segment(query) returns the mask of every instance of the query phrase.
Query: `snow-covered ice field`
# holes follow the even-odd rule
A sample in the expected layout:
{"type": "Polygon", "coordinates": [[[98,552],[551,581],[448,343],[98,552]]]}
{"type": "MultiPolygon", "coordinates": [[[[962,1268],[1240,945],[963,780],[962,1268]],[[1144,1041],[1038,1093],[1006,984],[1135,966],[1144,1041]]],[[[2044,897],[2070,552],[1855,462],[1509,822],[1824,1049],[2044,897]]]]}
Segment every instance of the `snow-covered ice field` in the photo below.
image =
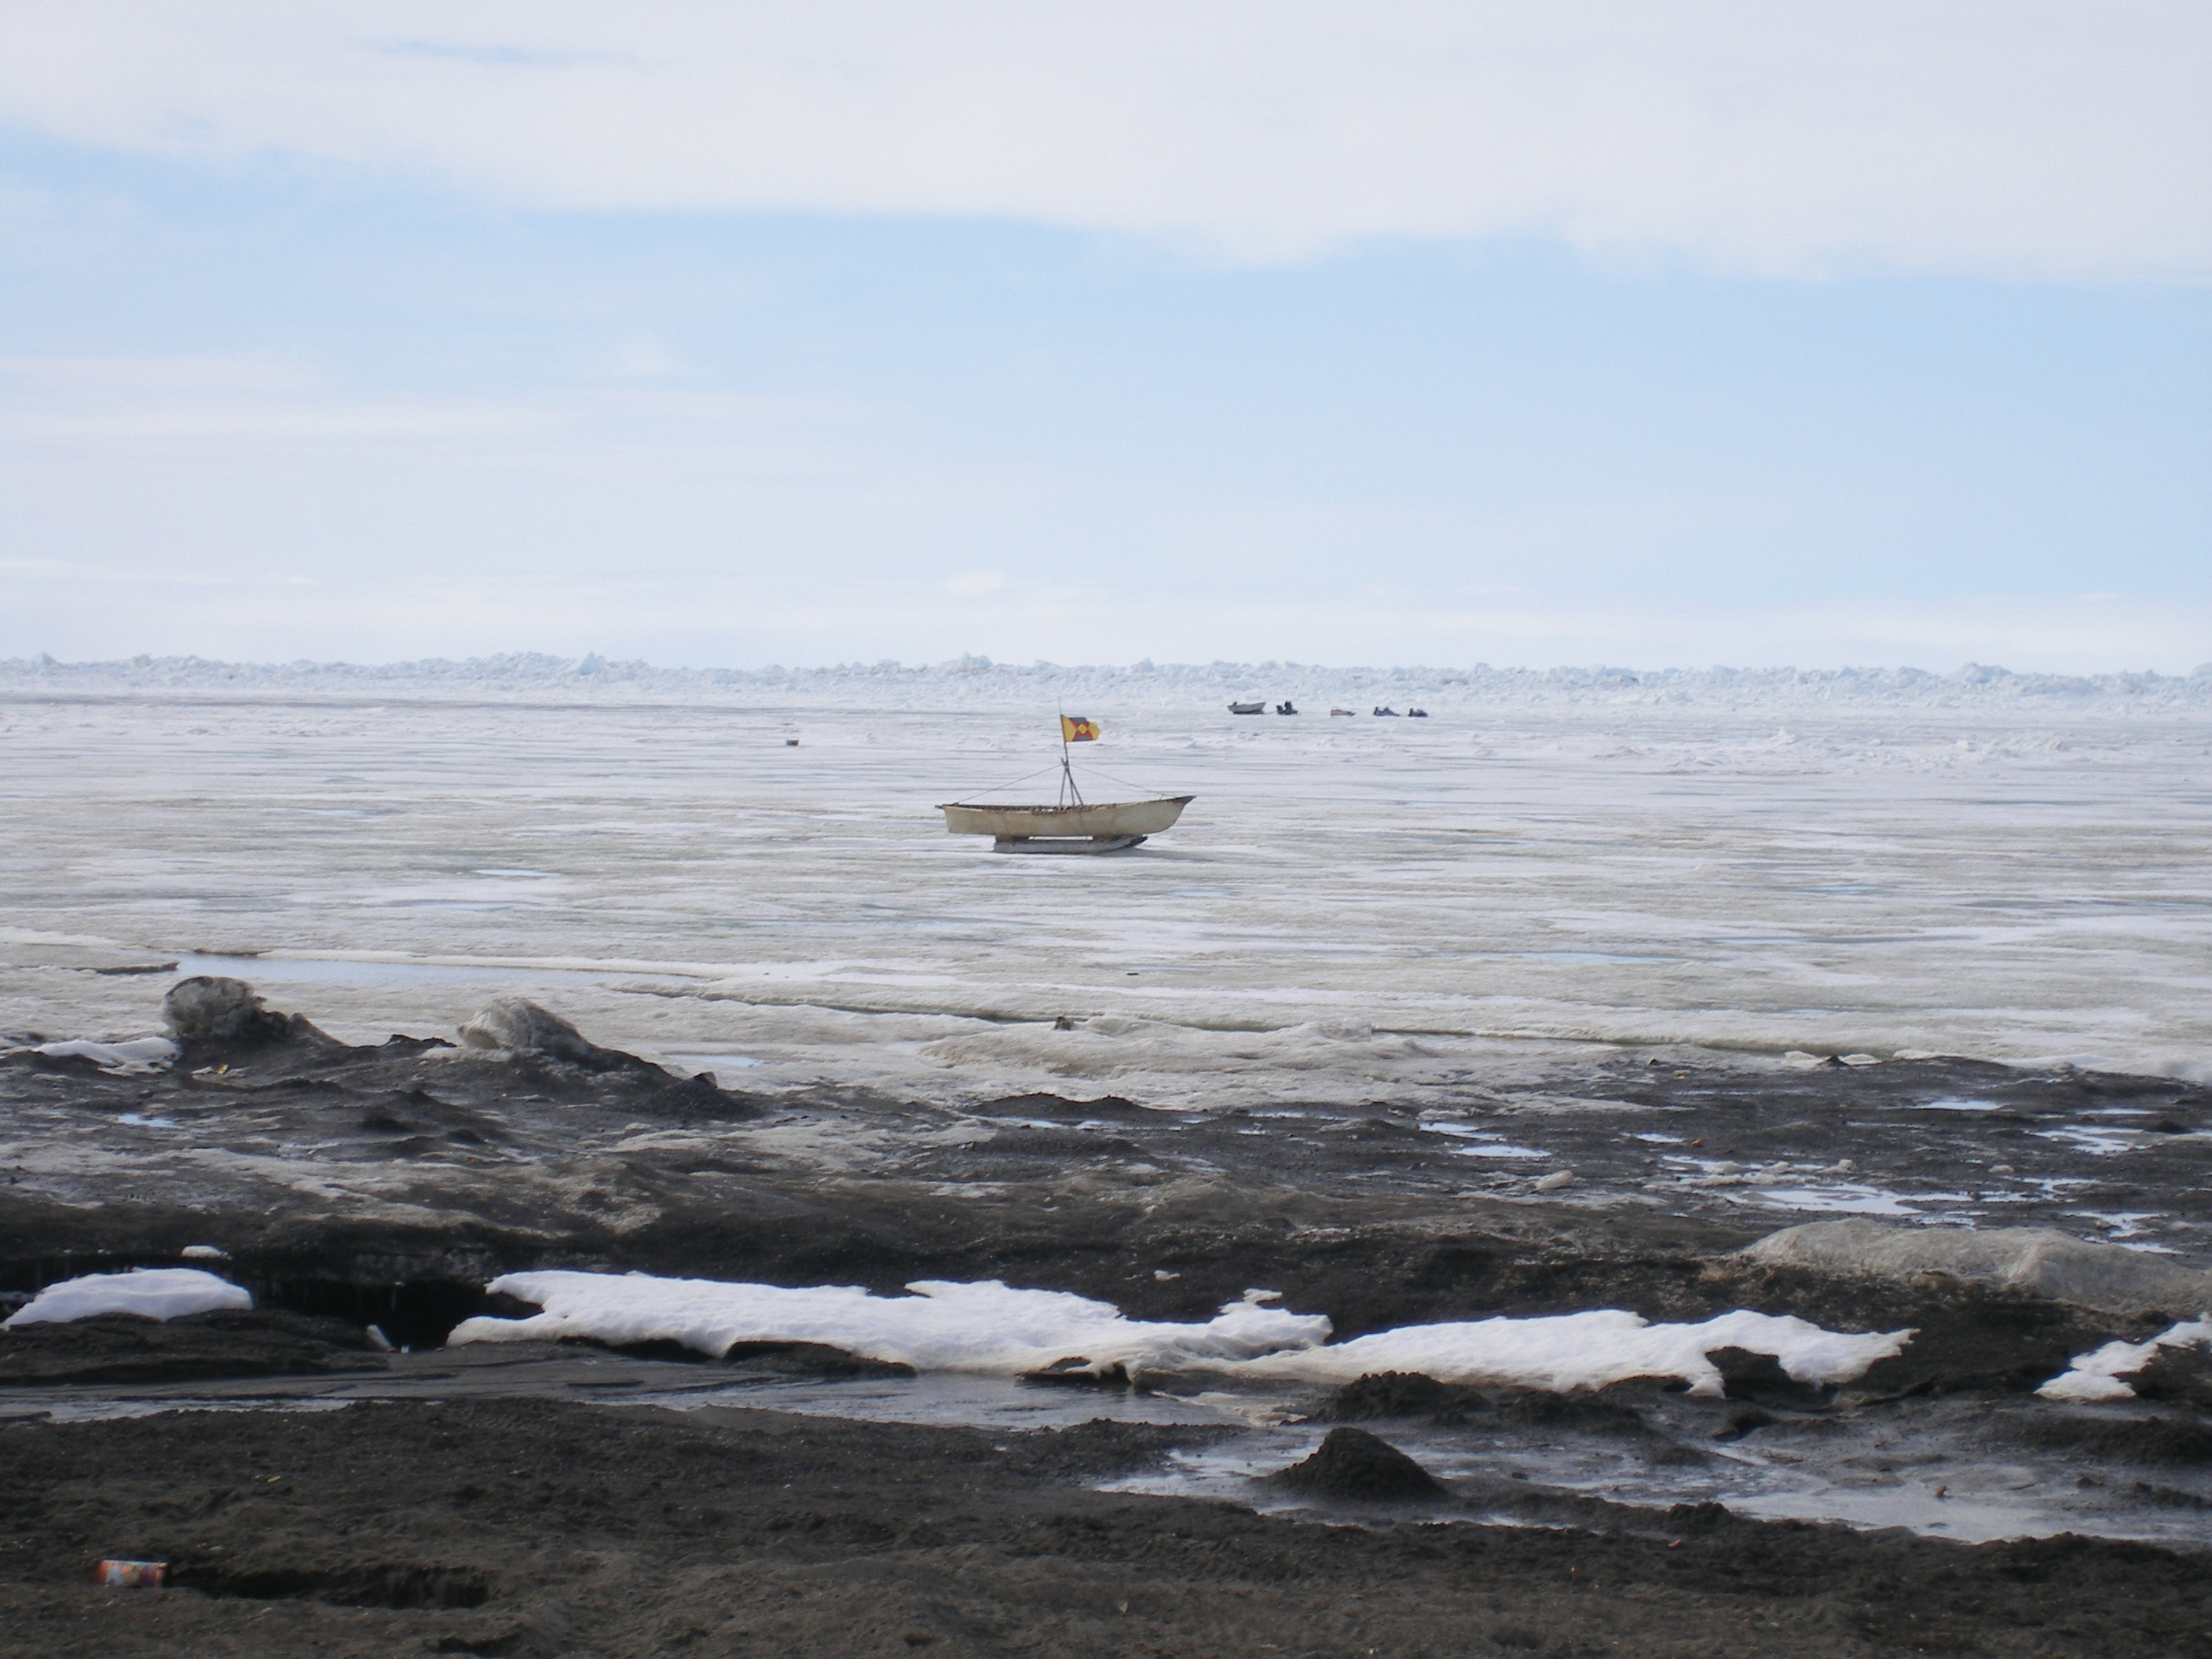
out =
{"type": "Polygon", "coordinates": [[[344,1037],[447,1030],[501,990],[545,1001],[599,1041],[714,1070],[733,1087],[861,1082],[957,1098],[1035,1088],[1221,1102],[1405,1094],[1651,1044],[1753,1059],[1918,1050],[2212,1078],[2212,676],[2096,685],[2007,678],[1334,676],[1314,671],[949,671],[739,676],[440,670],[399,673],[1,665],[0,1034],[118,1040],[154,1030],[161,968],[236,973],[344,1037]],[[1182,825],[1135,852],[1104,859],[1016,858],[944,833],[937,801],[1050,797],[1052,777],[993,789],[1055,763],[1054,702],[1104,726],[1078,765],[1093,796],[1194,793],[1182,825]],[[1228,696],[1296,696],[1301,716],[1231,717],[1228,696]],[[1378,701],[1428,708],[1428,720],[1372,718],[1378,701]]]}

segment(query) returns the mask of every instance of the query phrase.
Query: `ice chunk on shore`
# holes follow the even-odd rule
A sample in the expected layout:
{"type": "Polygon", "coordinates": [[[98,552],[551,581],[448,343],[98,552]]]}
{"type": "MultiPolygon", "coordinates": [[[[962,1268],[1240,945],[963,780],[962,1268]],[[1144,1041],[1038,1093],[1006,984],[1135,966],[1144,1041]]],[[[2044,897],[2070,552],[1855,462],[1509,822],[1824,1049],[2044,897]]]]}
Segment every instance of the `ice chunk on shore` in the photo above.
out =
{"type": "Polygon", "coordinates": [[[1723,1376],[1707,1354],[1727,1346],[1771,1356],[1797,1382],[1826,1386],[1853,1381],[1877,1362],[1900,1353],[1915,1332],[1859,1334],[1836,1334],[1795,1317],[1737,1310],[1695,1324],[1651,1324],[1631,1311],[1601,1310],[1547,1317],[1511,1318],[1405,1327],[1306,1352],[1266,1356],[1234,1367],[1240,1376],[1340,1385],[1376,1372],[1419,1372],[1446,1382],[1525,1387],[1558,1392],[1597,1389],[1632,1378],[1668,1378],[1687,1382],[1692,1394],[1716,1397],[1723,1392],[1723,1376]]]}
{"type": "Polygon", "coordinates": [[[148,1073],[171,1064],[182,1051],[170,1038],[156,1036],[110,1043],[82,1039],[53,1042],[38,1045],[34,1052],[49,1057],[74,1057],[89,1060],[105,1070],[120,1073],[148,1073]]]}
{"type": "Polygon", "coordinates": [[[2075,1357],[2069,1370],[2045,1382],[2036,1392],[2043,1398],[2077,1402],[2125,1400],[2136,1397],[2133,1388],[2120,1379],[2143,1369],[2161,1348],[2212,1343],[2212,1311],[2196,1321],[2177,1323],[2163,1333],[2140,1343],[2110,1342],[2087,1354],[2075,1357]]]}
{"type": "Polygon", "coordinates": [[[493,999],[474,1017],[459,1028],[463,1044],[469,1048],[552,1055],[558,1058],[588,1060],[602,1052],[567,1020],[532,1001],[520,997],[504,996],[493,999]]]}
{"type": "Polygon", "coordinates": [[[1931,1272],[1998,1290],[2022,1291],[2105,1312],[2180,1311],[2212,1305],[2212,1275],[2114,1244],[2086,1241],[2048,1228],[1991,1229],[1901,1227],[1856,1218],[1797,1225],[1773,1233],[1741,1250],[1741,1259],[1764,1266],[1808,1268],[1825,1273],[1896,1279],[1931,1272]]]}
{"type": "Polygon", "coordinates": [[[201,1269],[161,1268],[82,1276],[51,1285],[0,1324],[3,1328],[46,1322],[68,1322],[110,1313],[140,1315],[162,1321],[221,1309],[249,1310],[254,1304],[248,1291],[201,1269]]]}
{"type": "Polygon", "coordinates": [[[1840,1335],[1795,1318],[1737,1311],[1698,1324],[1650,1325],[1634,1313],[1606,1310],[1562,1316],[1412,1326],[1323,1347],[1333,1327],[1326,1316],[1300,1316],[1268,1306],[1254,1292],[1203,1323],[1133,1322],[1111,1305],[1066,1292],[1012,1289],[1000,1283],[915,1282],[908,1297],[880,1297],[857,1287],[787,1288],[762,1285],[553,1271],[504,1275],[488,1288],[539,1305],[544,1312],[520,1319],[473,1317],[453,1330],[449,1343],[587,1337],[614,1345],[668,1340],[719,1358],[738,1342],[808,1341],[923,1370],[1022,1375],[1079,1358],[1094,1372],[1119,1365],[1132,1374],[1200,1370],[1267,1380],[1339,1384],[1370,1372],[1421,1370],[1441,1380],[1559,1389],[1594,1389],[1629,1377],[1680,1378],[1696,1392],[1719,1394],[1723,1379],[1706,1353],[1729,1346],[1774,1356],[1790,1376],[1818,1385],[1846,1382],[1902,1349],[1913,1333],[1840,1335]]]}
{"type": "Polygon", "coordinates": [[[667,1340],[719,1358],[738,1342],[808,1342],[925,1370],[1021,1375],[1078,1358],[1096,1371],[1120,1364],[1131,1372],[1174,1370],[1321,1343],[1332,1328],[1326,1316],[1294,1315],[1249,1300],[1227,1304],[1206,1323],[1133,1322],[1111,1305],[1071,1293],[1010,1288],[1000,1282],[915,1281],[906,1297],[881,1297],[853,1285],[805,1288],[568,1271],[511,1273],[491,1282],[489,1291],[538,1304],[544,1312],[520,1319],[473,1317],[454,1328],[448,1343],[588,1337],[614,1345],[667,1340]]]}

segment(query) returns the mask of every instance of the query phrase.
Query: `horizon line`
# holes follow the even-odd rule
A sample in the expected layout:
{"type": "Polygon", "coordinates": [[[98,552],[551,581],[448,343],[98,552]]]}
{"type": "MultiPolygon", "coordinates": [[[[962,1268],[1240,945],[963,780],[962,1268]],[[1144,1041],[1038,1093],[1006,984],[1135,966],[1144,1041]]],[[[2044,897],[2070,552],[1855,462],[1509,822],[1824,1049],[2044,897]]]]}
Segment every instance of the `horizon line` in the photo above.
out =
{"type": "Polygon", "coordinates": [[[333,659],[253,660],[140,653],[128,657],[64,661],[42,651],[34,657],[0,657],[0,671],[12,673],[145,670],[235,671],[286,676],[364,674],[398,676],[411,672],[526,672],[530,678],[629,678],[650,676],[695,680],[724,677],[860,675],[1107,673],[1120,675],[1218,676],[1224,672],[1293,672],[1347,675],[1422,674],[1466,678],[1674,679],[1734,677],[1847,679],[1879,676],[1911,684],[1933,680],[1962,685],[2009,681],[2096,684],[2114,679],[2179,684],[2212,679],[2212,659],[2185,673],[2117,667],[2085,673],[2023,671],[1969,660],[1948,672],[1905,664],[1854,664],[1808,667],[1789,664],[1635,666],[1603,662],[1538,668],[1516,665],[1408,663],[1387,665],[1314,663],[1286,659],[1158,663],[1148,657],[1126,663],[1006,662],[974,653],[912,663],[890,658],[799,664],[668,665],[587,651],[580,655],[520,650],[458,659],[437,656],[369,662],[333,659]]]}

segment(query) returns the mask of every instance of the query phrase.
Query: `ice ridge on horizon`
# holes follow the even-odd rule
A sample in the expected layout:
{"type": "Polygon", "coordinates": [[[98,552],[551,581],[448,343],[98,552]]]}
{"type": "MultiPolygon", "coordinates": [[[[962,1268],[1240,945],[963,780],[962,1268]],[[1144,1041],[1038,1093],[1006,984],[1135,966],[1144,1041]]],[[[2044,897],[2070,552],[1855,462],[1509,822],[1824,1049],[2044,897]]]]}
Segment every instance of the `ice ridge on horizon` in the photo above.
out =
{"type": "Polygon", "coordinates": [[[1972,662],[1945,674],[1913,667],[1633,669],[1601,665],[1543,669],[1417,665],[1334,667],[1293,662],[1103,665],[1005,664],[978,654],[915,665],[888,659],[816,667],[670,668],[586,654],[580,658],[527,652],[453,660],[433,659],[381,664],[338,662],[239,663],[183,655],[67,664],[48,656],[0,659],[0,684],[98,689],[474,690],[489,692],[559,688],[678,696],[774,691],[843,696],[857,693],[910,702],[919,694],[973,700],[1073,696],[1163,702],[1262,691],[1312,699],[1428,696],[1442,701],[1585,702],[1628,698],[1689,702],[1747,699],[1789,704],[1849,702],[1945,707],[2026,699],[2212,708],[2212,661],[2182,677],[2149,671],[2081,675],[2019,672],[1972,662]]]}

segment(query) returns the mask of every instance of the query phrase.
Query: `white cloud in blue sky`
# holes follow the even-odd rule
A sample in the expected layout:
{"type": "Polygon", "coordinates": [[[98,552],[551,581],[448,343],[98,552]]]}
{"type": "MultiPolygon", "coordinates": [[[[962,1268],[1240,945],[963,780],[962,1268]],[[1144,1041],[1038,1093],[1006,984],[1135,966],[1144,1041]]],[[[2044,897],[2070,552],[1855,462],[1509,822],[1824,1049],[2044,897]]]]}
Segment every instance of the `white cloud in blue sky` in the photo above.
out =
{"type": "Polygon", "coordinates": [[[2212,656],[2212,24],[2199,7],[2111,4],[876,6],[72,4],[0,15],[0,653],[386,656],[539,647],[724,663],[943,656],[1649,663],[2003,660],[2025,668],[2182,667],[2212,656]]]}

